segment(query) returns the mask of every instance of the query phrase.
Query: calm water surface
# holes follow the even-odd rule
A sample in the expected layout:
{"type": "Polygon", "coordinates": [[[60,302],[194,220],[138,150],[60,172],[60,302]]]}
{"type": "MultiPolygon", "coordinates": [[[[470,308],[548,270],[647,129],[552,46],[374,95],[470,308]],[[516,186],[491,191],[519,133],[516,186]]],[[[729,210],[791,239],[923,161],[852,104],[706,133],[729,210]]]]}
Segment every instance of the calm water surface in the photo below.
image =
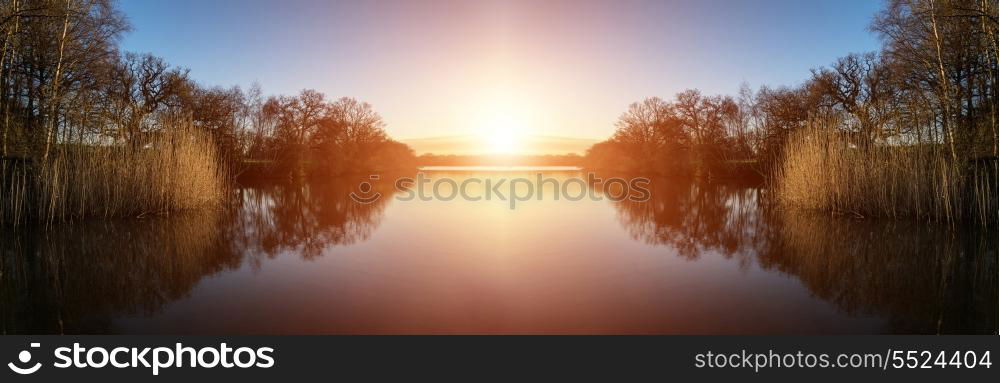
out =
{"type": "MultiPolygon", "coordinates": [[[[304,184],[244,186],[234,192],[232,208],[173,216],[58,226],[48,231],[23,229],[0,232],[0,318],[3,333],[276,334],[351,333],[613,333],[742,334],[988,333],[997,327],[997,234],[906,223],[857,220],[769,208],[767,190],[752,185],[700,184],[654,179],[650,202],[554,199],[551,186],[543,185],[542,199],[520,202],[511,210],[507,201],[398,200],[390,176],[383,176],[373,188],[384,196],[371,204],[357,204],[348,197],[365,178],[342,178],[304,184]]],[[[424,169],[431,179],[536,178],[538,169],[468,169],[424,169]]],[[[578,170],[544,168],[544,176],[562,181],[584,177],[578,170]]]]}

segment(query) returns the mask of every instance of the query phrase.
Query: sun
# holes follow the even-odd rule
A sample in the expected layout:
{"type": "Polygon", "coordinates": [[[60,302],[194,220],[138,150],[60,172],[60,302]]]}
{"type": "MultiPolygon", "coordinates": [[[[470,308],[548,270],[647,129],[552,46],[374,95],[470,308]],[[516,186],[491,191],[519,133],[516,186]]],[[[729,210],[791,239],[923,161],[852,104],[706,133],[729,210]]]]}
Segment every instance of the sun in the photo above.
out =
{"type": "Polygon", "coordinates": [[[536,129],[541,126],[538,113],[529,101],[529,94],[502,87],[485,88],[475,96],[466,101],[468,106],[464,112],[476,142],[474,150],[480,154],[493,155],[522,155],[532,150],[532,137],[537,134],[536,129]]]}
{"type": "Polygon", "coordinates": [[[517,140],[512,132],[502,130],[491,133],[487,138],[487,143],[488,151],[492,153],[508,154],[516,152],[518,148],[517,140]]]}
{"type": "Polygon", "coordinates": [[[515,154],[521,151],[526,125],[519,119],[510,114],[497,114],[488,120],[481,128],[481,136],[483,147],[486,153],[495,154],[515,154]]]}

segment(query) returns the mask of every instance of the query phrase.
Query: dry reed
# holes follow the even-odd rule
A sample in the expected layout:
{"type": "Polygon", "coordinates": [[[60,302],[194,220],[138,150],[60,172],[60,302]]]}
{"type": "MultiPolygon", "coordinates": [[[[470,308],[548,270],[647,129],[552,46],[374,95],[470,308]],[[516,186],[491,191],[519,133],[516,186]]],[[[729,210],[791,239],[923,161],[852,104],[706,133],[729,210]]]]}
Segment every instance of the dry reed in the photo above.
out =
{"type": "Polygon", "coordinates": [[[87,217],[101,218],[139,216],[194,208],[219,203],[224,193],[224,170],[219,165],[214,146],[207,135],[183,123],[180,127],[161,130],[142,145],[67,145],[59,147],[48,161],[16,167],[4,168],[0,206],[0,223],[17,224],[30,220],[52,223],[87,217]]]}
{"type": "Polygon", "coordinates": [[[822,210],[859,216],[916,217],[952,222],[965,219],[988,223],[996,220],[996,183],[989,180],[996,175],[988,170],[951,161],[942,150],[928,145],[879,145],[855,146],[831,130],[809,128],[792,135],[785,147],[784,156],[773,177],[780,202],[809,209],[822,210]]]}

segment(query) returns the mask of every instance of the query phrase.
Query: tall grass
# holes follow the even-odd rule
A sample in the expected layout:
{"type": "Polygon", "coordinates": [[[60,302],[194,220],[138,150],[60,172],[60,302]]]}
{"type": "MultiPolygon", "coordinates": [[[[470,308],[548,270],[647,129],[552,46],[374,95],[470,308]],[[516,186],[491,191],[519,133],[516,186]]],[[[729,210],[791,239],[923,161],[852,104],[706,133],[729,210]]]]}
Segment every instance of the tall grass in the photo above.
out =
{"type": "Polygon", "coordinates": [[[996,173],[988,167],[953,161],[942,149],[929,145],[852,145],[837,134],[825,129],[810,128],[793,134],[786,144],[783,159],[777,166],[773,179],[780,201],[790,205],[859,216],[915,217],[952,222],[963,220],[974,220],[983,223],[996,222],[996,173]]]}
{"type": "Polygon", "coordinates": [[[89,217],[109,218],[158,214],[216,204],[223,197],[225,169],[219,166],[214,146],[208,136],[185,124],[161,131],[142,144],[126,145],[62,145],[47,160],[15,165],[4,165],[0,209],[0,223],[18,224],[34,220],[50,223],[89,217]]]}

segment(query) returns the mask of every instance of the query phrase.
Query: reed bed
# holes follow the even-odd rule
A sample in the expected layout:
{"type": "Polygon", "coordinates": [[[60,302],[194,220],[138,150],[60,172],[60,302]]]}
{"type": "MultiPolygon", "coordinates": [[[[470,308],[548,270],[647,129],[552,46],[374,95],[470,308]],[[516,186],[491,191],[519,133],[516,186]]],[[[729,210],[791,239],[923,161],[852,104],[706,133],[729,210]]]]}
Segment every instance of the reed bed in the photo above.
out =
{"type": "Polygon", "coordinates": [[[980,166],[953,160],[941,149],[930,145],[878,145],[856,146],[829,130],[809,128],[794,134],[786,144],[783,159],[775,170],[774,185],[781,202],[803,208],[848,214],[860,217],[877,216],[900,218],[915,217],[944,221],[974,220],[986,224],[996,222],[996,172],[990,165],[980,166]]]}
{"type": "Polygon", "coordinates": [[[4,165],[1,185],[0,223],[17,225],[29,221],[51,223],[89,217],[110,218],[161,214],[219,203],[224,195],[225,171],[219,164],[214,146],[208,136],[186,124],[176,128],[165,129],[140,145],[66,145],[58,147],[47,160],[27,162],[20,165],[4,165]]]}

